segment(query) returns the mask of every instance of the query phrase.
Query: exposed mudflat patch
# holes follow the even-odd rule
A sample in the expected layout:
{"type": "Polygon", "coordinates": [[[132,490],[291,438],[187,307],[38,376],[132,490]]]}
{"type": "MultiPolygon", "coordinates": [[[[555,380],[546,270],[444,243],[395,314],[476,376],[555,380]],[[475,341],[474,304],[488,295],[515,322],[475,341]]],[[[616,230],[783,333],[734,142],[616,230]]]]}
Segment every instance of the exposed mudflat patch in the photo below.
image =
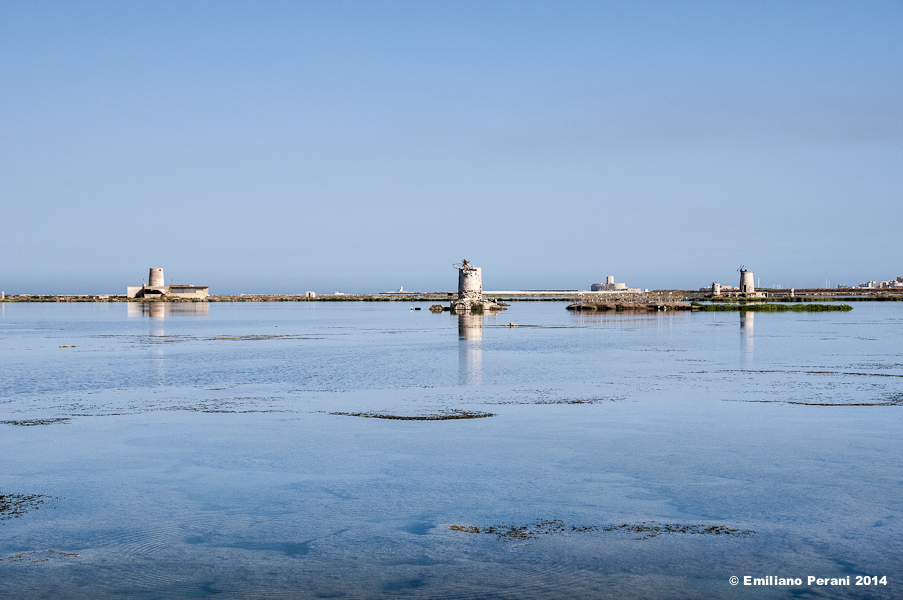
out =
{"type": "Polygon", "coordinates": [[[756,403],[770,403],[794,405],[809,406],[842,407],[883,406],[881,407],[894,406],[903,406],[903,392],[894,392],[883,395],[883,398],[872,401],[859,401],[837,402],[795,400],[791,399],[783,400],[745,400],[745,402],[756,403]]]}
{"type": "Polygon", "coordinates": [[[375,412],[330,412],[331,415],[347,416],[369,418],[410,421],[434,421],[484,418],[497,416],[493,413],[457,410],[452,410],[447,412],[429,414],[425,415],[398,415],[375,412]]]}
{"type": "Polygon", "coordinates": [[[493,328],[525,328],[548,329],[584,329],[588,327],[581,325],[576,326],[572,325],[546,325],[524,324],[518,324],[511,322],[512,323],[497,325],[484,325],[484,328],[488,329],[493,328]]]}
{"type": "Polygon", "coordinates": [[[70,421],[70,417],[60,417],[58,418],[35,419],[13,420],[4,420],[0,421],[0,424],[18,426],[33,426],[48,425],[60,423],[66,423],[70,421]]]}
{"type": "Polygon", "coordinates": [[[487,527],[451,525],[448,530],[462,533],[495,535],[498,539],[511,540],[528,540],[543,535],[595,532],[621,532],[638,535],[635,540],[651,538],[666,534],[682,534],[745,537],[757,532],[732,528],[723,525],[660,523],[653,521],[637,523],[611,524],[602,526],[592,525],[568,525],[559,520],[548,520],[538,519],[528,525],[496,525],[487,527]]]}
{"type": "Polygon", "coordinates": [[[592,531],[599,531],[599,527],[592,525],[567,525],[559,520],[548,520],[538,519],[532,523],[525,525],[510,524],[506,525],[496,525],[485,527],[452,525],[447,528],[451,531],[474,534],[484,534],[495,535],[498,539],[515,540],[533,539],[541,535],[587,532],[592,531]]]}
{"type": "Polygon", "coordinates": [[[899,399],[895,401],[891,400],[880,402],[857,402],[841,403],[815,402],[768,400],[751,400],[746,402],[757,403],[773,403],[794,405],[809,406],[838,407],[889,406],[903,406],[903,399],[899,399]]]}
{"type": "Polygon", "coordinates": [[[627,399],[622,396],[614,396],[613,397],[583,398],[542,399],[522,401],[518,400],[494,402],[489,402],[485,404],[500,405],[577,405],[596,404],[612,402],[619,402],[627,399]]]}
{"type": "Polygon", "coordinates": [[[244,408],[249,405],[254,406],[257,401],[262,400],[261,404],[268,402],[273,403],[282,398],[265,398],[247,397],[245,398],[234,398],[230,400],[217,400],[192,404],[181,404],[169,406],[164,406],[154,407],[148,410],[165,411],[180,411],[210,413],[232,413],[236,414],[263,413],[290,412],[285,409],[269,408],[244,408]]]}
{"type": "Polygon", "coordinates": [[[37,510],[43,506],[46,501],[53,500],[49,496],[37,494],[17,494],[0,494],[0,520],[8,520],[14,518],[18,518],[27,513],[37,510]]]}
{"type": "MultiPolygon", "coordinates": [[[[146,413],[161,412],[226,413],[234,414],[295,412],[284,406],[284,396],[232,396],[198,399],[196,394],[181,398],[170,396],[157,396],[153,395],[137,398],[124,397],[118,394],[93,395],[89,392],[72,398],[59,397],[19,410],[34,417],[12,420],[0,420],[0,425],[31,426],[69,423],[76,418],[122,416],[146,413]],[[57,417],[42,417],[38,415],[48,413],[65,416],[57,417]]],[[[226,388],[219,388],[211,391],[221,391],[226,388]]]]}
{"type": "Polygon", "coordinates": [[[52,549],[47,550],[29,551],[11,555],[0,559],[0,562],[23,563],[31,564],[45,562],[55,559],[66,558],[73,558],[78,556],[78,553],[57,551],[52,549]]]}
{"type": "Polygon", "coordinates": [[[637,539],[647,539],[665,534],[682,534],[723,536],[746,537],[757,533],[752,530],[742,530],[721,525],[693,524],[688,525],[682,524],[661,524],[653,521],[636,524],[609,525],[599,530],[608,532],[621,531],[640,535],[637,539]]]}
{"type": "MultiPolygon", "coordinates": [[[[788,370],[784,369],[774,370],[759,370],[737,369],[725,369],[716,371],[713,373],[738,373],[761,374],[773,374],[780,373],[795,374],[818,375],[845,376],[880,377],[899,378],[903,378],[901,374],[878,373],[858,372],[823,370],[788,370]]],[[[706,373],[706,371],[701,371],[697,373],[706,373]]]]}
{"type": "Polygon", "coordinates": [[[204,341],[254,341],[277,340],[310,340],[314,339],[318,340],[326,338],[320,337],[314,337],[295,335],[245,335],[243,336],[228,336],[203,338],[204,341]]]}

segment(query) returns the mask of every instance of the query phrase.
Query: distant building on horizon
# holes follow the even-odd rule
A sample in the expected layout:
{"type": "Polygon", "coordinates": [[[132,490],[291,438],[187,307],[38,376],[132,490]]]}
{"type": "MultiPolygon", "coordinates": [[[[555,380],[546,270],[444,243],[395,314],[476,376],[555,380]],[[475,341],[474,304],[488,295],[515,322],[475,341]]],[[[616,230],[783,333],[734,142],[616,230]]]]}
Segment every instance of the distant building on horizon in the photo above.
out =
{"type": "Polygon", "coordinates": [[[893,280],[880,281],[874,281],[864,282],[854,287],[856,288],[864,289],[885,288],[903,288],[903,275],[893,280]]]}
{"type": "Polygon", "coordinates": [[[737,292],[739,288],[728,285],[722,285],[717,282],[713,282],[711,285],[699,288],[699,291],[704,292],[709,292],[713,295],[720,295],[724,292],[737,292]]]}
{"type": "Polygon", "coordinates": [[[198,286],[191,284],[186,285],[182,284],[166,286],[162,268],[149,268],[148,284],[139,286],[127,286],[127,298],[173,298],[196,299],[206,299],[209,295],[209,286],[198,286]]]}
{"type": "Polygon", "coordinates": [[[613,275],[608,275],[605,283],[593,283],[591,286],[591,291],[596,292],[613,292],[617,291],[624,292],[640,292],[640,288],[628,288],[626,283],[616,283],[613,275]]]}
{"type": "Polygon", "coordinates": [[[405,291],[402,285],[398,290],[395,290],[387,292],[382,292],[377,295],[418,295],[423,292],[411,291],[405,291]]]}

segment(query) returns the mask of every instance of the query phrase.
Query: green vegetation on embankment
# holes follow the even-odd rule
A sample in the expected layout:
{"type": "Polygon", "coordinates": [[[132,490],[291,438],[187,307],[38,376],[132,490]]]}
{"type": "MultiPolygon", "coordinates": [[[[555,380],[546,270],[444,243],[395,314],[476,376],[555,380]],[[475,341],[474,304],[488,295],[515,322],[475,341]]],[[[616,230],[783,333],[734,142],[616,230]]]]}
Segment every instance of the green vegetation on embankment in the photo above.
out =
{"type": "Polygon", "coordinates": [[[695,310],[713,312],[736,312],[740,311],[771,312],[833,312],[835,311],[844,312],[852,310],[852,306],[845,304],[816,304],[808,303],[786,304],[764,303],[718,304],[701,304],[693,301],[691,304],[695,310]]]}
{"type": "MultiPolygon", "coordinates": [[[[883,295],[871,294],[873,295],[861,296],[840,295],[836,296],[771,296],[759,299],[753,298],[742,299],[742,302],[753,303],[800,303],[842,301],[847,302],[862,302],[903,301],[903,294],[891,295],[883,295]]],[[[714,303],[725,303],[729,304],[738,302],[736,297],[707,297],[704,301],[714,303]]]]}

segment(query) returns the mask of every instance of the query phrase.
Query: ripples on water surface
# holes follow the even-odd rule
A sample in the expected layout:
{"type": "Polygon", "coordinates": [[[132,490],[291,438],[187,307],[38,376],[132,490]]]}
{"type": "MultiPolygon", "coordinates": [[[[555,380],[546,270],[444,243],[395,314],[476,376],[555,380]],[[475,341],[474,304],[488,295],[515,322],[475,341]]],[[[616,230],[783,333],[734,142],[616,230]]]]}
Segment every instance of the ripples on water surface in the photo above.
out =
{"type": "Polygon", "coordinates": [[[900,597],[903,544],[903,452],[900,441],[903,398],[903,305],[859,303],[851,313],[574,315],[560,303],[517,303],[499,316],[465,317],[410,310],[406,303],[138,304],[0,304],[0,532],[0,595],[13,598],[373,598],[539,598],[900,597]],[[889,585],[869,588],[732,588],[729,576],[810,576],[887,575],[889,585]],[[472,414],[483,418],[404,419],[364,418],[354,415],[413,417],[472,414]]]}

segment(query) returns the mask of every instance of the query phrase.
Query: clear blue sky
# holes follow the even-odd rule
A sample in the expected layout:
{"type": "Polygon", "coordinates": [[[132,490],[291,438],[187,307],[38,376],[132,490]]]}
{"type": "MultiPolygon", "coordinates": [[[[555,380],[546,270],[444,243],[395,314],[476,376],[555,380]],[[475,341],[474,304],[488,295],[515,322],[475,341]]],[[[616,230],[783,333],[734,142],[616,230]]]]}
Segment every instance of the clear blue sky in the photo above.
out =
{"type": "Polygon", "coordinates": [[[903,209],[903,2],[721,2],[35,2],[0,2],[0,288],[10,293],[118,293],[146,278],[148,266],[163,267],[168,281],[210,285],[213,293],[380,291],[392,289],[447,290],[457,285],[451,265],[465,257],[483,268],[486,289],[586,288],[609,274],[634,286],[695,288],[714,281],[736,285],[739,264],[753,270],[763,285],[815,286],[903,276],[900,244],[903,209]]]}

